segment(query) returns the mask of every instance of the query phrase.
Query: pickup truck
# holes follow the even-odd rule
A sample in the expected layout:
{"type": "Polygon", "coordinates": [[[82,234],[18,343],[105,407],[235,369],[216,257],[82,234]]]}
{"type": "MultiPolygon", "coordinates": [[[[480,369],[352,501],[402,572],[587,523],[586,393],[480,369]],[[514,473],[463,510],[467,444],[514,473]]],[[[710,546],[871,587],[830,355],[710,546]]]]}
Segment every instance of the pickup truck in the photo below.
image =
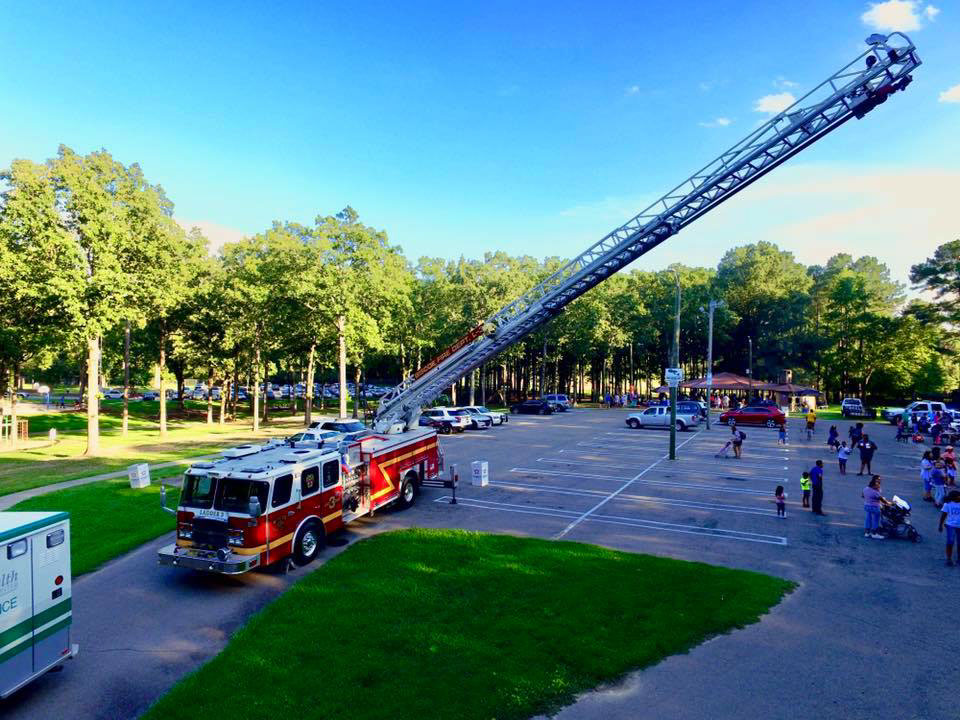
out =
{"type": "Polygon", "coordinates": [[[841,403],[841,415],[844,417],[863,417],[872,418],[876,416],[876,411],[867,409],[859,398],[844,398],[841,403]]]}

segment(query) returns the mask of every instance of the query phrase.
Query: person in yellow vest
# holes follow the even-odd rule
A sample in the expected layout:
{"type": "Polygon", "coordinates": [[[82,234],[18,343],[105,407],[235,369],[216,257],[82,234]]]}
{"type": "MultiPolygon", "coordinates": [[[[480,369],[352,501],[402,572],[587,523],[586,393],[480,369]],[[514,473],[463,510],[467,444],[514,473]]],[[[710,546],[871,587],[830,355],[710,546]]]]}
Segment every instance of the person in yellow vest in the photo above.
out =
{"type": "Polygon", "coordinates": [[[806,420],[807,440],[810,440],[814,431],[816,419],[816,414],[815,410],[811,407],[808,411],[806,415],[806,420]]]}
{"type": "Polygon", "coordinates": [[[806,508],[809,507],[811,491],[811,485],[810,476],[808,471],[803,471],[800,481],[800,485],[802,492],[802,507],[806,508]]]}

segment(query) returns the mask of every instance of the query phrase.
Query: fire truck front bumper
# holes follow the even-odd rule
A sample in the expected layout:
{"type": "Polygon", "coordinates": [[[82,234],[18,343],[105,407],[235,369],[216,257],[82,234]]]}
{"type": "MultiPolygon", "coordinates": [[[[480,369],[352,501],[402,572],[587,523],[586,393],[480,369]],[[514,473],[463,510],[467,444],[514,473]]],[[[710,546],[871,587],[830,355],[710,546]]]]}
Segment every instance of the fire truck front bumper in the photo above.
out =
{"type": "Polygon", "coordinates": [[[162,566],[173,566],[188,569],[232,575],[241,574],[260,566],[260,555],[238,555],[227,549],[219,551],[180,547],[174,544],[162,547],[158,552],[158,564],[162,566]]]}

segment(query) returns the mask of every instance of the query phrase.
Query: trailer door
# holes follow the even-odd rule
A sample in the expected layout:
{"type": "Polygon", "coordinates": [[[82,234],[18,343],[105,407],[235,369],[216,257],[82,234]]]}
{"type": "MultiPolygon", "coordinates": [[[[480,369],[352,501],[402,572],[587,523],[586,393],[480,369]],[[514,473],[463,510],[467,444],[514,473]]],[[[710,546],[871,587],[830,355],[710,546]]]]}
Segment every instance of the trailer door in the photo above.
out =
{"type": "Polygon", "coordinates": [[[24,682],[33,675],[33,598],[30,538],[26,537],[0,545],[0,695],[4,695],[24,682]]]}
{"type": "Polygon", "coordinates": [[[32,536],[33,551],[32,555],[34,607],[34,672],[41,672],[70,652],[70,627],[72,619],[69,523],[63,522],[54,526],[46,528],[32,536]]]}

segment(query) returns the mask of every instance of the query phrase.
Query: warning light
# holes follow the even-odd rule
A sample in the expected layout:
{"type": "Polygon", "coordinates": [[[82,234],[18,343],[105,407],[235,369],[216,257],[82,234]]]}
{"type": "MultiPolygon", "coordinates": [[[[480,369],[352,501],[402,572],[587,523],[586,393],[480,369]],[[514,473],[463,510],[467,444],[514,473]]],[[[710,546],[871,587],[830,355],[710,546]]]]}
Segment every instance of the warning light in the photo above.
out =
{"type": "Polygon", "coordinates": [[[56,577],[55,581],[55,585],[59,586],[63,583],[63,579],[64,579],[62,575],[56,577]]]}

